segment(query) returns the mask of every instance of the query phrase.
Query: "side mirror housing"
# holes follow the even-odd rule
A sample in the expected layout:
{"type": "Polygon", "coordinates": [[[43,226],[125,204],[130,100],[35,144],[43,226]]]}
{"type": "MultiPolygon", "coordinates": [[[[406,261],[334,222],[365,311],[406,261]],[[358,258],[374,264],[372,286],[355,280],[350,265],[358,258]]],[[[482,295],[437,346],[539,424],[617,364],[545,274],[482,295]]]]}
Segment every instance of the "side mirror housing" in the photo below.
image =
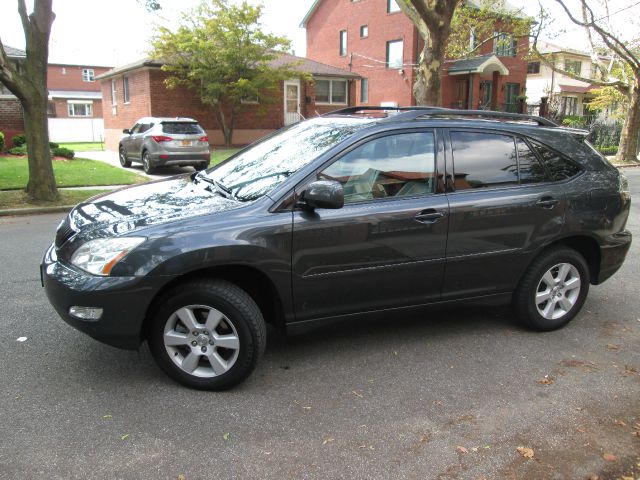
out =
{"type": "Polygon", "coordinates": [[[309,184],[304,191],[302,195],[302,200],[309,208],[341,209],[344,205],[344,192],[342,184],[334,180],[318,180],[309,184]]]}
{"type": "Polygon", "coordinates": [[[124,129],[123,131],[123,135],[124,134],[130,135],[131,133],[129,129],[124,129]]]}

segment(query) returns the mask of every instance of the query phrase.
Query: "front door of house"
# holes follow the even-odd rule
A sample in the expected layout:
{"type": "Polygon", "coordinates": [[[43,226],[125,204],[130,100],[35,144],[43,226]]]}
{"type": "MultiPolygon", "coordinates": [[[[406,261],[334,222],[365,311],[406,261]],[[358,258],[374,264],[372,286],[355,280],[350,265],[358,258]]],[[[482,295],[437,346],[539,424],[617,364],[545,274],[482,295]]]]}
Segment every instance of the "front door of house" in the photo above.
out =
{"type": "Polygon", "coordinates": [[[285,126],[301,121],[300,106],[300,81],[298,80],[284,81],[284,118],[285,126]]]}

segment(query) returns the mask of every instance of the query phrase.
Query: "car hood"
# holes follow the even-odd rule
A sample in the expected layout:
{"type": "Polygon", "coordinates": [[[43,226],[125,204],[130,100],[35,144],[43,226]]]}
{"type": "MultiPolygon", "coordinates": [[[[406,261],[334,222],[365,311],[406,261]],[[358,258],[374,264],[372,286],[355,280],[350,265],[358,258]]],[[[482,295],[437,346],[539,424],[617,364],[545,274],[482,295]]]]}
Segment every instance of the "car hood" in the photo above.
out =
{"type": "Polygon", "coordinates": [[[233,199],[226,198],[217,193],[214,187],[204,182],[195,182],[188,176],[167,179],[122,189],[92,198],[76,206],[69,214],[70,227],[77,232],[81,232],[83,237],[98,237],[114,235],[121,235],[152,226],[177,220],[216,213],[242,207],[243,203],[233,199]]]}

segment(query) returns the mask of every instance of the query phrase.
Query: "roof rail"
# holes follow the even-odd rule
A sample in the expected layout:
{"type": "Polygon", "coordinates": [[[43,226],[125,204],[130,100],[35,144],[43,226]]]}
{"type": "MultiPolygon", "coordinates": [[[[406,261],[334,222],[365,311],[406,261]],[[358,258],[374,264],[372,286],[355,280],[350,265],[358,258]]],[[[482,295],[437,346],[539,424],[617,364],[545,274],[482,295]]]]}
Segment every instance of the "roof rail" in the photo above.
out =
{"type": "Polygon", "coordinates": [[[558,125],[552,121],[542,117],[515,113],[484,110],[465,110],[451,109],[439,107],[427,106],[395,107],[379,106],[355,106],[337,110],[327,113],[321,116],[354,114],[360,112],[378,111],[387,112],[397,112],[397,114],[387,118],[383,121],[395,122],[400,121],[414,120],[423,117],[454,116],[463,116],[494,119],[500,119],[518,121],[531,121],[536,123],[541,126],[554,127],[558,127],[558,125]]]}

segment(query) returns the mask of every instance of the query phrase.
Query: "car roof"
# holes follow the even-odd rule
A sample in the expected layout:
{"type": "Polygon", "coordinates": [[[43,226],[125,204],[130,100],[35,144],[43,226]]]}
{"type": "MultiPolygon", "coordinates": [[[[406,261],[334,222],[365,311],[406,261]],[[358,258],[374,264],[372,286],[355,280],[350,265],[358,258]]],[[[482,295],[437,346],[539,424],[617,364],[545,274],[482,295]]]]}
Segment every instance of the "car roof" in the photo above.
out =
{"type": "Polygon", "coordinates": [[[139,119],[138,119],[136,123],[166,123],[171,122],[198,123],[198,121],[192,118],[186,117],[144,117],[139,119]]]}

